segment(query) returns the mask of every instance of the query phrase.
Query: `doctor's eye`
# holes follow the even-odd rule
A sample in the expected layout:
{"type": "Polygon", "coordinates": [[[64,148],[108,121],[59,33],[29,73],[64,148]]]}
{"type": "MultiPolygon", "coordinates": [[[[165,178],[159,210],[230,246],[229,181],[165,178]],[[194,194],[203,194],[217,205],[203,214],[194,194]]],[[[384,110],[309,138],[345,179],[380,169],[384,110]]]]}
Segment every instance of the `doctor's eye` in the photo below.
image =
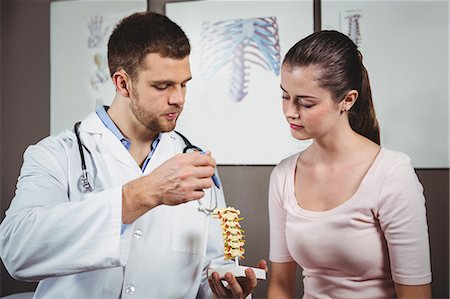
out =
{"type": "Polygon", "coordinates": [[[158,90],[162,91],[168,88],[168,85],[166,84],[160,84],[156,85],[153,85],[154,88],[158,90]]]}

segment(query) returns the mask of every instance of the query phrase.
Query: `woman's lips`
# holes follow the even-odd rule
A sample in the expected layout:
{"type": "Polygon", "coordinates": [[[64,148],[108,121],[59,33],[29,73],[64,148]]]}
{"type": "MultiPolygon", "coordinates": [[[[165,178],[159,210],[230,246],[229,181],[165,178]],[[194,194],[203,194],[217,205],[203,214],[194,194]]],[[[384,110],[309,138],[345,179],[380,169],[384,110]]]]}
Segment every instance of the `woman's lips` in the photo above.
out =
{"type": "Polygon", "coordinates": [[[290,128],[294,130],[299,130],[303,128],[303,126],[290,123],[290,128]]]}

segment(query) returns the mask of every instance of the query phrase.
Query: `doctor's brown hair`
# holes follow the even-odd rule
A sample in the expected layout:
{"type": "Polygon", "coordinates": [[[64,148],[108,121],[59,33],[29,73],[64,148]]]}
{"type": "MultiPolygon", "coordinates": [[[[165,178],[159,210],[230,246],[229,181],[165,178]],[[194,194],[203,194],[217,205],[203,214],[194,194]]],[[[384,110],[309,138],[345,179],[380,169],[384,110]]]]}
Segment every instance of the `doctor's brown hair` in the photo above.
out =
{"type": "Polygon", "coordinates": [[[153,53],[157,53],[166,58],[181,59],[189,55],[191,49],[189,41],[183,30],[175,23],[165,16],[151,12],[143,12],[133,14],[125,18],[118,23],[111,35],[108,42],[108,64],[111,76],[117,71],[121,69],[125,70],[132,80],[136,79],[139,72],[143,70],[145,66],[143,61],[147,54],[153,53]]]}
{"type": "Polygon", "coordinates": [[[324,30],[312,34],[296,43],[288,52],[284,58],[283,65],[291,67],[304,67],[313,66],[319,69],[318,83],[323,88],[330,91],[333,100],[337,103],[341,102],[350,90],[354,90],[358,91],[358,98],[348,113],[349,122],[354,131],[370,139],[375,143],[380,144],[380,137],[379,126],[374,109],[371,90],[367,71],[362,62],[362,55],[352,40],[345,35],[339,32],[331,30],[324,30]]]}

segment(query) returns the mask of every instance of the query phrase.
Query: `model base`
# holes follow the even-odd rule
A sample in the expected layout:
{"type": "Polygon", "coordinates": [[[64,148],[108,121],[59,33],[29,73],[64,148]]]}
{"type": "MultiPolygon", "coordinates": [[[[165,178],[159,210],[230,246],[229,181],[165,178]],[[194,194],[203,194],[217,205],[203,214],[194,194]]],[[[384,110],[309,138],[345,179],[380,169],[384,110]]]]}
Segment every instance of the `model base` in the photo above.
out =
{"type": "Polygon", "coordinates": [[[213,272],[217,272],[220,276],[222,279],[227,272],[228,272],[234,275],[236,277],[245,277],[245,271],[247,268],[251,268],[254,272],[256,276],[257,279],[264,280],[266,279],[266,272],[264,269],[248,267],[246,266],[224,266],[226,267],[214,268],[208,268],[208,278],[211,278],[211,276],[213,272]]]}

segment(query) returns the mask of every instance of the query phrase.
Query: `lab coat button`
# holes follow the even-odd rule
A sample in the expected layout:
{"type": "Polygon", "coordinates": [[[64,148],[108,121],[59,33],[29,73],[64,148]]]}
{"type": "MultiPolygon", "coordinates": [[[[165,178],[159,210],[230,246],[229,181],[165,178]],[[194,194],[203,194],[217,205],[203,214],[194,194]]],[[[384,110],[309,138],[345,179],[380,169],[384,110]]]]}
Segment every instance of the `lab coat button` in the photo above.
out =
{"type": "Polygon", "coordinates": [[[141,238],[143,235],[143,233],[141,229],[136,229],[133,234],[134,237],[137,238],[141,238]]]}
{"type": "Polygon", "coordinates": [[[133,285],[129,285],[125,290],[126,293],[132,295],[135,293],[135,287],[133,285]]]}

